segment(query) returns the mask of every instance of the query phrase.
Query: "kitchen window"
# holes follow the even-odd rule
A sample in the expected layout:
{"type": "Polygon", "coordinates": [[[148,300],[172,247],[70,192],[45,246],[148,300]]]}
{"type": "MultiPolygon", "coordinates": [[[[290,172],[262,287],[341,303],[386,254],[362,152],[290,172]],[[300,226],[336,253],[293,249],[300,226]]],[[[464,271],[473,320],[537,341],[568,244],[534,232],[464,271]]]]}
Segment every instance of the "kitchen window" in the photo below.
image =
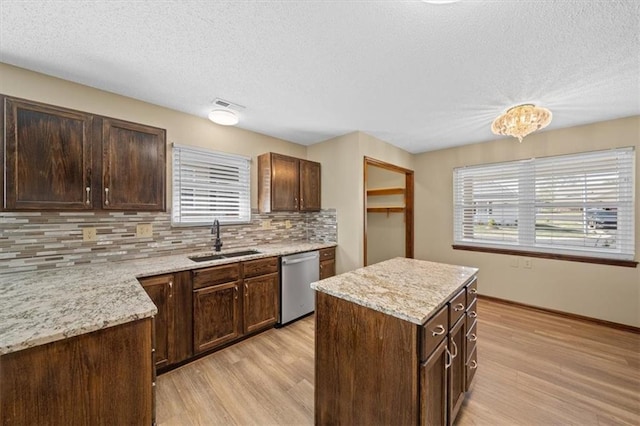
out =
{"type": "MultiPolygon", "coordinates": [[[[593,258],[629,261],[634,260],[634,174],[635,150],[633,147],[459,168],[454,169],[454,248],[485,251],[508,252],[525,252],[529,255],[548,254],[539,257],[568,258],[593,258]]],[[[628,262],[630,266],[635,266],[637,262],[628,262]]]]}
{"type": "Polygon", "coordinates": [[[251,217],[250,202],[250,158],[242,156],[173,144],[173,193],[172,224],[184,226],[209,225],[217,218],[221,224],[248,223],[251,217]]]}

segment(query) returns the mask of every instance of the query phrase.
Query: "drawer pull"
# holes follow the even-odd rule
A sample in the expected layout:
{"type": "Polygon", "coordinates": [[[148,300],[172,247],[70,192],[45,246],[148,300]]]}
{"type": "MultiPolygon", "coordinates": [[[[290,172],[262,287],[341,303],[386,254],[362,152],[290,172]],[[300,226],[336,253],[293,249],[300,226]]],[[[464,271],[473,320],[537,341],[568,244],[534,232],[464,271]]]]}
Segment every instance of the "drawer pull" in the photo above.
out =
{"type": "Polygon", "coordinates": [[[235,298],[237,301],[238,297],[238,287],[236,284],[234,287],[235,295],[234,299],[235,298]]]}
{"type": "Polygon", "coordinates": [[[477,313],[474,311],[470,311],[468,314],[469,317],[472,318],[477,318],[477,313]]]}
{"type": "Polygon", "coordinates": [[[455,342],[456,341],[451,340],[452,346],[453,344],[454,353],[452,355],[452,359],[456,357],[457,357],[458,353],[458,348],[455,342]]]}
{"type": "Polygon", "coordinates": [[[446,331],[446,330],[443,325],[438,325],[437,328],[436,326],[432,332],[432,336],[436,336],[444,334],[446,331]]]}
{"type": "Polygon", "coordinates": [[[454,311],[461,311],[465,309],[465,306],[461,303],[459,303],[454,306],[454,311]]]}
{"type": "Polygon", "coordinates": [[[86,202],[85,202],[88,206],[90,203],[90,191],[91,189],[88,185],[85,189],[86,193],[86,202]]]}
{"type": "Polygon", "coordinates": [[[476,361],[477,360],[472,360],[469,364],[469,368],[472,369],[476,369],[478,365],[476,361]]]}
{"type": "Polygon", "coordinates": [[[445,363],[445,369],[447,369],[452,366],[453,358],[448,348],[445,348],[446,353],[447,357],[447,361],[445,363]]]}
{"type": "Polygon", "coordinates": [[[475,288],[471,288],[469,291],[470,294],[477,294],[477,289],[475,288]]]}
{"type": "Polygon", "coordinates": [[[472,332],[468,338],[469,341],[473,342],[477,341],[477,335],[473,333],[472,332]]]}
{"type": "Polygon", "coordinates": [[[105,200],[104,204],[108,206],[110,204],[109,201],[109,188],[105,188],[105,200]]]}

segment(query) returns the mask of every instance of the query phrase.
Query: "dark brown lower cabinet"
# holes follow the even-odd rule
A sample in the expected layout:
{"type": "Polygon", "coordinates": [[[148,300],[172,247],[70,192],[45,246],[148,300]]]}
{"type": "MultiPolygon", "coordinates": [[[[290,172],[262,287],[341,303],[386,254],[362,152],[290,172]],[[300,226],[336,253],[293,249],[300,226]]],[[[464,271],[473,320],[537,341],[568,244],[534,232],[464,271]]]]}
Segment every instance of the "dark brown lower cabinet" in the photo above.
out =
{"type": "Polygon", "coordinates": [[[448,370],[448,424],[452,425],[462,405],[465,396],[466,362],[465,356],[466,352],[465,342],[466,336],[465,317],[461,317],[450,331],[449,336],[449,351],[451,354],[451,361],[448,370]]]}
{"type": "Polygon", "coordinates": [[[477,347],[467,348],[467,339],[471,338],[475,344],[477,336],[473,327],[473,333],[467,333],[466,295],[467,289],[463,289],[447,299],[444,307],[436,312],[421,326],[409,322],[322,292],[316,292],[316,318],[315,425],[336,424],[391,424],[452,425],[463,404],[465,393],[477,369],[477,347]]]}
{"type": "Polygon", "coordinates": [[[278,318],[279,303],[278,302],[279,280],[277,272],[266,275],[244,279],[244,333],[247,334],[275,325],[278,318]]]}
{"type": "Polygon", "coordinates": [[[420,371],[420,424],[425,425],[445,425],[447,421],[447,378],[448,370],[447,366],[450,358],[447,351],[448,344],[448,340],[445,338],[426,361],[421,364],[420,371]]]}
{"type": "Polygon", "coordinates": [[[154,370],[152,362],[152,318],[147,318],[0,356],[0,425],[149,425],[153,423],[154,399],[153,384],[154,370]]]}
{"type": "Polygon", "coordinates": [[[239,297],[240,287],[240,281],[235,281],[202,288],[193,291],[193,315],[194,353],[200,353],[218,347],[238,338],[241,334],[240,311],[240,301],[239,297]]]}

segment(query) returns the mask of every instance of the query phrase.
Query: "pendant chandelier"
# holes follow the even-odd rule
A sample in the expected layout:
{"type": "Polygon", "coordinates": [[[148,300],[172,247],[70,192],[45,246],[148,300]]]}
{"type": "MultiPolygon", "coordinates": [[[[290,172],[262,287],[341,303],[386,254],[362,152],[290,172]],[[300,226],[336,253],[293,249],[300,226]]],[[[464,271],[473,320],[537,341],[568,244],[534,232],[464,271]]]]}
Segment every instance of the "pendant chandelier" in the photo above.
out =
{"type": "Polygon", "coordinates": [[[524,137],[533,132],[544,128],[552,121],[552,114],[548,109],[536,106],[532,104],[522,104],[509,109],[503,114],[496,118],[493,122],[491,128],[494,134],[501,135],[506,135],[516,137],[521,142],[524,137]]]}

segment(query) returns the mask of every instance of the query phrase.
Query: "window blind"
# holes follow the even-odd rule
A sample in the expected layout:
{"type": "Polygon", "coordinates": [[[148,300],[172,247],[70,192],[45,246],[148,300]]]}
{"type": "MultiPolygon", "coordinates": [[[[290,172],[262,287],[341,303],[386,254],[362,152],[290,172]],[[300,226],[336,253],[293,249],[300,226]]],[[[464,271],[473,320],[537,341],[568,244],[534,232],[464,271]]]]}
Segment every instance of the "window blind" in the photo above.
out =
{"type": "Polygon", "coordinates": [[[250,158],[242,156],[173,144],[173,194],[172,223],[179,225],[201,225],[210,224],[217,218],[221,224],[240,223],[249,222],[251,217],[250,204],[250,158]]]}
{"type": "Polygon", "coordinates": [[[617,149],[459,168],[454,169],[454,244],[484,247],[508,248],[530,251],[632,260],[635,254],[634,239],[634,198],[635,150],[631,147],[617,149]]]}

